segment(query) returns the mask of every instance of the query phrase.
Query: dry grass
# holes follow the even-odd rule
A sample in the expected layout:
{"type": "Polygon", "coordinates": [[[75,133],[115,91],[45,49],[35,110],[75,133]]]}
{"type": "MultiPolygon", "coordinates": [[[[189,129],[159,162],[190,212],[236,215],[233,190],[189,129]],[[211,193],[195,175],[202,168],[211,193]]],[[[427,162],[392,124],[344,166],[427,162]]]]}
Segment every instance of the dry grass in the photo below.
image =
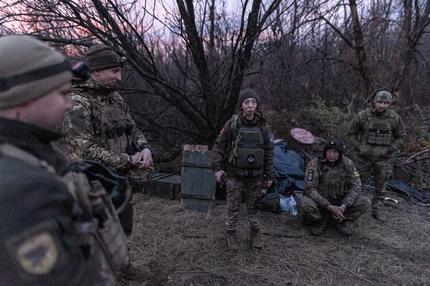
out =
{"type": "Polygon", "coordinates": [[[243,211],[240,218],[239,235],[242,250],[235,255],[227,251],[223,231],[223,214],[226,206],[221,202],[207,214],[184,210],[178,201],[171,201],[149,196],[137,194],[135,205],[135,228],[130,240],[131,251],[133,262],[149,276],[146,283],[123,281],[118,285],[223,285],[369,285],[430,285],[430,214],[427,209],[409,205],[402,198],[398,208],[386,208],[390,218],[385,225],[376,224],[368,212],[360,219],[353,238],[343,238],[333,228],[319,238],[310,236],[309,231],[294,218],[281,214],[261,213],[264,224],[263,235],[265,249],[258,251],[251,251],[246,248],[246,240],[248,233],[246,217],[243,211]]]}

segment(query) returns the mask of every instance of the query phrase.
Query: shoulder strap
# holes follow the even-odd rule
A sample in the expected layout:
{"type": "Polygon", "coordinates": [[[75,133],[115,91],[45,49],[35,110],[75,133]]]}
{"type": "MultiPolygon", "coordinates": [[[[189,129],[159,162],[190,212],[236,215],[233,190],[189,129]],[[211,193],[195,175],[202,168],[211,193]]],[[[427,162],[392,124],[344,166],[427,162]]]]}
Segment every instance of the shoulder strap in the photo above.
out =
{"type": "Polygon", "coordinates": [[[33,155],[19,148],[7,143],[4,143],[0,144],[0,154],[6,157],[9,157],[14,158],[27,163],[33,166],[39,167],[44,169],[51,173],[55,173],[55,169],[45,161],[40,159],[33,155]]]}

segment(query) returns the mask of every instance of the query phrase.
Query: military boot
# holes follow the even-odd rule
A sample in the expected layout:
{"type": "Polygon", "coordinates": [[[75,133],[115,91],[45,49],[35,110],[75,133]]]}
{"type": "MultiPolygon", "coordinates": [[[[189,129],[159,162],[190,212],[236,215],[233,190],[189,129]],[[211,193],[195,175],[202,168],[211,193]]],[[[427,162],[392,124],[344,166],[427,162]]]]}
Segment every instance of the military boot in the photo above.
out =
{"type": "Polygon", "coordinates": [[[373,218],[374,218],[381,223],[384,223],[386,221],[386,217],[381,213],[381,209],[378,207],[373,207],[372,210],[372,214],[373,218]]]}
{"type": "Polygon", "coordinates": [[[311,228],[311,234],[315,236],[319,236],[323,234],[326,231],[327,227],[327,221],[326,219],[322,219],[311,228]]]}
{"type": "Polygon", "coordinates": [[[239,245],[236,232],[235,230],[228,230],[226,233],[227,246],[229,250],[236,251],[239,249],[239,245]]]}
{"type": "Polygon", "coordinates": [[[337,225],[337,229],[339,233],[343,236],[348,237],[352,235],[353,234],[353,230],[352,223],[348,221],[341,223],[337,225]]]}
{"type": "Polygon", "coordinates": [[[250,249],[257,248],[255,249],[260,249],[264,246],[262,246],[261,233],[259,229],[260,228],[251,228],[250,230],[249,245],[250,249]]]}

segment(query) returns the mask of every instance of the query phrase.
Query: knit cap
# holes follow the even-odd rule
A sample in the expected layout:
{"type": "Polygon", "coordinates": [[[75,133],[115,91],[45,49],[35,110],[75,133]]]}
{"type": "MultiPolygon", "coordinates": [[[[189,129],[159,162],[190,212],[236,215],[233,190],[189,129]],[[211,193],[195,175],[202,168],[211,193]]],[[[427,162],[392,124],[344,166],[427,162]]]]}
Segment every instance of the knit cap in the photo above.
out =
{"type": "Polygon", "coordinates": [[[7,109],[23,105],[45,95],[71,81],[72,77],[71,67],[64,56],[43,42],[32,37],[23,35],[12,35],[0,37],[0,109],[7,109]]]}
{"type": "Polygon", "coordinates": [[[245,99],[250,98],[254,98],[257,102],[257,108],[260,106],[261,102],[261,98],[253,89],[249,88],[245,88],[240,92],[238,100],[238,104],[237,106],[239,111],[240,109],[242,104],[245,99]]]}
{"type": "Polygon", "coordinates": [[[95,71],[107,69],[117,67],[122,65],[120,57],[116,53],[113,49],[106,45],[102,44],[97,44],[90,47],[87,52],[86,56],[86,60],[88,67],[90,71],[95,71]]]}
{"type": "Polygon", "coordinates": [[[392,102],[392,94],[390,92],[386,91],[381,91],[377,92],[374,98],[374,102],[381,101],[387,101],[392,102]]]}

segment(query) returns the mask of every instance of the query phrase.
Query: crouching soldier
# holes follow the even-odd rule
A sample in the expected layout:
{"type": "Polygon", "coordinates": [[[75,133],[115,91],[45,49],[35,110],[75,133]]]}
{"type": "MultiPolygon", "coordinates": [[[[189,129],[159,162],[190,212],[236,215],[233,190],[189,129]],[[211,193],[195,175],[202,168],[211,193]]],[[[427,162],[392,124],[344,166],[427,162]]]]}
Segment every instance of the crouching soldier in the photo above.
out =
{"type": "Polygon", "coordinates": [[[224,126],[213,147],[213,160],[212,164],[217,183],[225,182],[227,197],[227,208],[225,218],[225,225],[228,248],[232,250],[237,250],[239,246],[237,240],[236,229],[239,213],[242,191],[245,195],[250,227],[249,248],[262,248],[260,230],[259,213],[255,203],[261,196],[262,190],[271,185],[273,178],[273,145],[270,139],[270,128],[266,121],[257,110],[261,102],[260,97],[254,90],[247,88],[240,93],[238,104],[241,113],[233,116],[224,126]]]}
{"type": "Polygon", "coordinates": [[[343,147],[341,142],[333,141],[326,144],[322,157],[313,159],[308,163],[305,176],[305,194],[300,201],[300,207],[303,215],[303,219],[314,223],[311,233],[317,237],[326,231],[329,220],[333,221],[342,235],[349,236],[352,234],[352,222],[361,216],[370,206],[370,200],[360,194],[361,190],[361,183],[359,174],[356,169],[352,160],[343,155],[343,147]]]}

